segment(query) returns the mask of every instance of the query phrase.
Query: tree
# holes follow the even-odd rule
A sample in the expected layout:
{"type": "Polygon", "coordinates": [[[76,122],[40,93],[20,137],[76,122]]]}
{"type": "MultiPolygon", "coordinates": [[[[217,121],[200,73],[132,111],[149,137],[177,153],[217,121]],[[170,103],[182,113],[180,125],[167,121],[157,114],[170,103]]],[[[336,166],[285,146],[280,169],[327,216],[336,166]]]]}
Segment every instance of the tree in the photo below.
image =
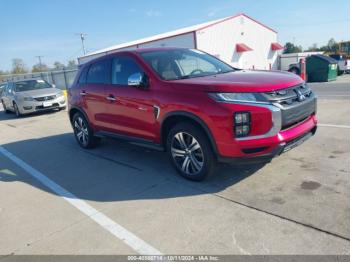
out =
{"type": "Polygon", "coordinates": [[[34,72],[44,72],[49,70],[49,67],[45,64],[41,63],[40,65],[39,63],[34,65],[33,66],[31,71],[34,72]]]}
{"type": "Polygon", "coordinates": [[[335,38],[331,38],[328,42],[327,47],[328,47],[328,51],[333,53],[337,53],[335,52],[339,51],[340,48],[339,43],[338,43],[333,39],[335,38]]]}
{"type": "Polygon", "coordinates": [[[55,62],[54,63],[54,69],[59,70],[61,70],[65,68],[65,65],[57,61],[55,62]]]}
{"type": "Polygon", "coordinates": [[[301,46],[297,46],[290,42],[287,42],[285,45],[283,53],[285,54],[292,53],[297,53],[302,52],[302,48],[301,46]]]}
{"type": "Polygon", "coordinates": [[[76,60],[69,60],[67,64],[67,68],[69,69],[73,69],[77,68],[77,65],[76,60]]]}
{"type": "Polygon", "coordinates": [[[320,47],[319,49],[317,43],[315,43],[310,47],[309,47],[307,51],[310,52],[316,51],[320,51],[320,47]]]}
{"type": "Polygon", "coordinates": [[[23,74],[28,72],[28,70],[26,68],[23,60],[19,58],[16,58],[12,60],[12,68],[11,73],[14,74],[23,74]]]}

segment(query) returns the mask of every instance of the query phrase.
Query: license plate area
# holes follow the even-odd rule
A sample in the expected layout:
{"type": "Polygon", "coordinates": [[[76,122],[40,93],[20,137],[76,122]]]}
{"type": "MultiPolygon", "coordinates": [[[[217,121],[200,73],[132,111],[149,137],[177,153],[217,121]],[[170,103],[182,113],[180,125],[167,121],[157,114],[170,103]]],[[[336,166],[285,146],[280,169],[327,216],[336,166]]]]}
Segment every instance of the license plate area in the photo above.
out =
{"type": "Polygon", "coordinates": [[[53,105],[52,102],[43,102],[43,107],[51,107],[53,105]]]}
{"type": "Polygon", "coordinates": [[[306,134],[291,141],[287,142],[283,150],[283,153],[288,151],[300,145],[310,138],[313,135],[312,132],[310,132],[306,134]]]}

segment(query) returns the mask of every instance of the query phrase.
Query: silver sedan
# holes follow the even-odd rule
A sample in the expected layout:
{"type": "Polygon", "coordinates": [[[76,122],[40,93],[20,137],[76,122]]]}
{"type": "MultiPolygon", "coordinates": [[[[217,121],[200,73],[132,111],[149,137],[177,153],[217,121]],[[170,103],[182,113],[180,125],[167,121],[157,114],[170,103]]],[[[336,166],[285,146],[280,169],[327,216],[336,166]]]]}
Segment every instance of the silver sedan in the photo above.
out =
{"type": "Polygon", "coordinates": [[[40,79],[33,79],[29,80],[24,80],[13,82],[8,82],[3,91],[1,95],[1,101],[5,112],[14,111],[19,118],[22,115],[45,110],[60,109],[65,109],[67,105],[66,99],[62,90],[59,89],[45,81],[40,79]]]}

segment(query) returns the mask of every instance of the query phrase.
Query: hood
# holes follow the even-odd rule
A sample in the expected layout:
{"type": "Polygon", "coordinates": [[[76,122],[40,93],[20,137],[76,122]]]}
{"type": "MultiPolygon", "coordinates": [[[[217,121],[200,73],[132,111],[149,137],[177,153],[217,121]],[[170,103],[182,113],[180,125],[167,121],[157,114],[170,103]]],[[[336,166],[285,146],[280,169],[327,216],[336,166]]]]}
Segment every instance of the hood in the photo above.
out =
{"type": "Polygon", "coordinates": [[[171,81],[174,87],[194,91],[196,90],[210,92],[266,92],[283,89],[301,84],[304,82],[299,76],[288,72],[278,71],[260,71],[240,70],[232,72],[203,77],[198,77],[194,78],[171,81]]]}
{"type": "Polygon", "coordinates": [[[23,97],[31,97],[35,98],[38,97],[47,96],[56,95],[56,94],[61,92],[61,90],[57,88],[45,88],[43,89],[33,90],[21,92],[17,92],[16,94],[23,97]]]}

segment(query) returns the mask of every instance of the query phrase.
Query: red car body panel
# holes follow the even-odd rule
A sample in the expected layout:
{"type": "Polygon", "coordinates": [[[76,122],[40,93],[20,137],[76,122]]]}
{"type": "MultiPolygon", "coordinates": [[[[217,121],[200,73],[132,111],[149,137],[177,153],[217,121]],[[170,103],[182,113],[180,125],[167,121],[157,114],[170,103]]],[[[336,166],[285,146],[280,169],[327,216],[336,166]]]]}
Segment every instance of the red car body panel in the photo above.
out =
{"type": "MultiPolygon", "coordinates": [[[[119,55],[132,57],[143,69],[149,80],[149,87],[145,89],[126,86],[116,88],[112,85],[88,86],[80,87],[78,83],[79,73],[72,88],[68,90],[70,109],[77,108],[85,112],[91,125],[95,132],[103,130],[110,132],[149,140],[157,144],[163,144],[162,123],[171,115],[183,115],[192,116],[204,124],[213,143],[213,147],[219,157],[235,158],[261,156],[268,154],[281,145],[316,128],[317,122],[316,115],[312,114],[305,120],[272,136],[256,139],[238,140],[233,133],[233,113],[239,111],[246,111],[251,113],[252,128],[249,136],[253,137],[266,134],[273,126],[271,110],[258,105],[235,103],[221,103],[214,100],[207,94],[213,92],[252,92],[256,93],[263,92],[270,92],[288,88],[303,84],[303,80],[298,76],[290,73],[273,71],[248,71],[244,70],[218,75],[171,81],[162,80],[144,61],[139,54],[145,50],[137,50],[114,53],[106,57],[112,57],[119,55]],[[245,154],[241,149],[258,148],[265,147],[261,152],[245,154]],[[114,96],[118,101],[112,103],[105,98],[110,95],[114,96]],[[160,107],[159,117],[155,117],[154,106],[160,107]],[[79,95],[83,90],[92,93],[83,98],[79,95]]],[[[165,50],[161,49],[149,49],[146,51],[159,50],[165,50]]],[[[90,62],[83,66],[89,66],[90,62]]]]}

